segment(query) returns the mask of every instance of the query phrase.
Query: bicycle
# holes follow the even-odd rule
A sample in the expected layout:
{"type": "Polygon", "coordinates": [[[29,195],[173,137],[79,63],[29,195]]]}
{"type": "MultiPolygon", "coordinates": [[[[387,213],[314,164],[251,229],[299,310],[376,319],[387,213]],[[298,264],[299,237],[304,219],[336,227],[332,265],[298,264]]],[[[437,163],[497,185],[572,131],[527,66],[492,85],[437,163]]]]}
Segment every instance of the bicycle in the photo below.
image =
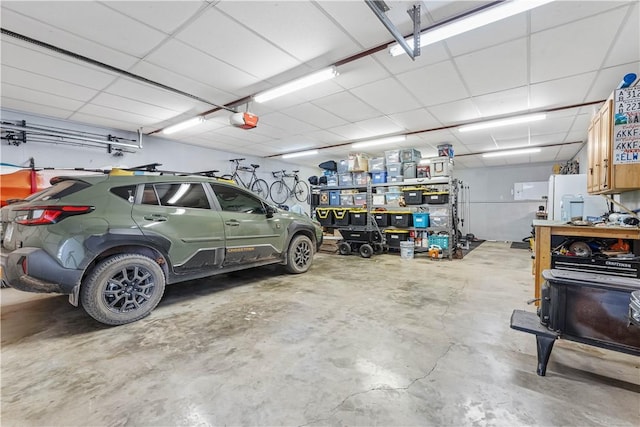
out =
{"type": "Polygon", "coordinates": [[[273,177],[277,179],[271,184],[269,191],[270,196],[274,203],[279,204],[285,203],[289,198],[294,197],[301,202],[308,202],[309,188],[307,184],[304,181],[300,180],[298,174],[299,170],[294,170],[292,174],[286,174],[286,170],[272,172],[273,177]],[[294,178],[293,186],[291,187],[286,183],[285,178],[294,178]]]}
{"type": "Polygon", "coordinates": [[[228,179],[240,184],[245,188],[248,189],[266,200],[269,195],[269,186],[266,181],[257,177],[256,173],[256,169],[260,167],[258,164],[251,164],[251,167],[239,165],[241,161],[245,160],[245,158],[230,159],[229,161],[235,163],[235,169],[232,174],[223,175],[223,178],[228,179]],[[251,178],[248,183],[244,182],[238,171],[249,172],[252,174],[251,178]]]}

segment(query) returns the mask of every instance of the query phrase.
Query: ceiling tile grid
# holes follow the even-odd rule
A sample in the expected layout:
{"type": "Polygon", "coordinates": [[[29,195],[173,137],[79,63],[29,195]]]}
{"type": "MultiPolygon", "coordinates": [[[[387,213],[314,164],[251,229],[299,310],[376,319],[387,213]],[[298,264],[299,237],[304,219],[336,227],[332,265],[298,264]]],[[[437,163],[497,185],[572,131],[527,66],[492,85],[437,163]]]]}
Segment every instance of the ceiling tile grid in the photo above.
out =
{"type": "MultiPolygon", "coordinates": [[[[388,48],[395,40],[363,1],[318,1],[261,1],[35,2],[5,1],[0,3],[2,30],[2,108],[118,129],[153,132],[208,111],[206,124],[171,136],[177,142],[268,157],[312,147],[322,147],[321,156],[347,155],[353,141],[393,134],[411,134],[400,147],[413,146],[433,156],[439,143],[453,143],[461,168],[568,160],[577,153],[585,139],[590,116],[629,71],[640,74],[640,6],[637,1],[557,1],[425,47],[420,57],[391,56],[388,48]],[[339,62],[338,77],[259,105],[249,96],[339,62]],[[459,134],[456,126],[493,117],[550,110],[546,121],[477,133],[459,134]],[[239,111],[247,110],[260,115],[258,126],[248,131],[229,125],[230,110],[210,111],[228,103],[239,111]],[[522,145],[543,146],[541,154],[483,160],[481,152],[522,145]],[[80,55],[75,57],[10,36],[4,29],[80,55]],[[131,76],[83,60],[81,55],[135,75],[131,76]]],[[[449,1],[421,2],[423,28],[491,2],[449,1]]],[[[411,31],[411,20],[406,12],[415,2],[393,1],[387,15],[403,35],[411,31]]],[[[318,165],[317,158],[298,158],[299,164],[318,165]]]]}

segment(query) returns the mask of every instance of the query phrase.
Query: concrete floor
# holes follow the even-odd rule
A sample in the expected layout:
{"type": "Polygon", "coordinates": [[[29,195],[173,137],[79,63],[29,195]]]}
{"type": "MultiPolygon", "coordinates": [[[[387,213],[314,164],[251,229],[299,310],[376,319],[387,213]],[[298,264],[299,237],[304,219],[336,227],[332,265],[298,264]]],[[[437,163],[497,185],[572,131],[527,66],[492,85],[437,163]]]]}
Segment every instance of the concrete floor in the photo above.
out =
{"type": "Polygon", "coordinates": [[[318,253],[312,271],[300,276],[281,274],[279,269],[267,268],[172,286],[159,306],[147,319],[117,328],[104,327],[67,303],[67,297],[24,293],[2,288],[1,337],[1,370],[2,425],[103,426],[289,425],[294,426],[347,425],[514,425],[638,426],[640,422],[640,358],[565,341],[556,343],[546,377],[536,376],[535,336],[509,329],[509,319],[513,308],[535,309],[524,302],[533,295],[530,252],[501,243],[485,242],[462,260],[432,262],[424,254],[413,260],[401,260],[398,255],[383,255],[368,259],[318,253]]]}

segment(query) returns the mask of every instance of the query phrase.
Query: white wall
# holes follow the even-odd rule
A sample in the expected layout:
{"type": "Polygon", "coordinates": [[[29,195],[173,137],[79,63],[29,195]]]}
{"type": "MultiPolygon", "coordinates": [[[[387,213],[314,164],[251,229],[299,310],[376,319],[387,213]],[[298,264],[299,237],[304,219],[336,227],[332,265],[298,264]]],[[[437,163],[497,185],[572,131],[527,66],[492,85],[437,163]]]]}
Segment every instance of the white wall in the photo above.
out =
{"type": "MultiPolygon", "coordinates": [[[[29,142],[16,146],[3,143],[0,150],[0,160],[5,163],[28,167],[30,157],[34,159],[36,168],[75,168],[98,169],[112,167],[131,167],[152,163],[162,163],[158,169],[191,172],[218,169],[221,174],[233,172],[233,166],[229,159],[242,157],[246,159],[245,164],[254,163],[261,165],[257,173],[259,177],[266,180],[269,184],[274,180],[270,171],[300,169],[300,178],[306,180],[311,175],[317,175],[319,169],[307,168],[272,159],[268,159],[184,144],[164,138],[152,136],[143,136],[143,148],[134,153],[126,153],[120,158],[108,153],[106,148],[81,147],[39,142],[29,142]]],[[[28,125],[52,126],[68,130],[97,133],[103,135],[111,134],[122,138],[136,139],[136,134],[120,130],[100,128],[8,110],[0,110],[2,120],[26,120],[28,125]]],[[[305,204],[305,211],[309,212],[309,207],[305,204]]]]}
{"type": "MultiPolygon", "coordinates": [[[[462,181],[465,186],[469,185],[469,198],[470,214],[465,220],[464,226],[461,230],[463,234],[472,233],[479,239],[509,241],[519,241],[530,235],[532,223],[539,205],[545,205],[544,201],[522,201],[514,200],[513,190],[515,182],[529,182],[548,181],[549,177],[553,171],[553,162],[531,165],[525,165],[485,168],[473,168],[454,171],[454,177],[462,181]]],[[[461,208],[461,214],[465,211],[461,208]]]]}

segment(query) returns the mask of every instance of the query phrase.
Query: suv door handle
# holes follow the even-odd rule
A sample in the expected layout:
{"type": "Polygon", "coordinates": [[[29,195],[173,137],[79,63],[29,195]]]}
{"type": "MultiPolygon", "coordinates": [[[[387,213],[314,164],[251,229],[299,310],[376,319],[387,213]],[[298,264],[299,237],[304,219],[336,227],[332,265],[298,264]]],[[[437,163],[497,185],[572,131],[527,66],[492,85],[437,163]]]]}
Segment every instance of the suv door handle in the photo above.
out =
{"type": "Polygon", "coordinates": [[[229,226],[239,226],[240,224],[240,222],[236,220],[230,220],[225,222],[225,224],[229,226]]]}
{"type": "Polygon", "coordinates": [[[168,218],[162,215],[158,214],[150,214],[152,215],[147,215],[143,217],[146,220],[163,222],[161,221],[167,221],[168,218]]]}

